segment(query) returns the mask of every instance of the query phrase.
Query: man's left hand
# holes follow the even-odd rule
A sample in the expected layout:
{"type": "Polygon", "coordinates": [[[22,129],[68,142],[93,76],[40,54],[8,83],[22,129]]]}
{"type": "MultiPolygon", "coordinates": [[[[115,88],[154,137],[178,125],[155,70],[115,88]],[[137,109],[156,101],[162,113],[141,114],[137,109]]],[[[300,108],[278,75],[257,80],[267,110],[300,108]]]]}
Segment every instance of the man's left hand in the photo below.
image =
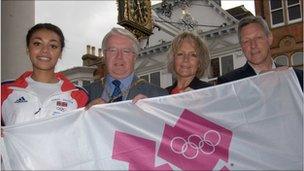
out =
{"type": "Polygon", "coordinates": [[[142,94],[140,94],[136,95],[132,100],[132,104],[133,102],[135,104],[138,100],[148,98],[148,97],[142,94]]]}

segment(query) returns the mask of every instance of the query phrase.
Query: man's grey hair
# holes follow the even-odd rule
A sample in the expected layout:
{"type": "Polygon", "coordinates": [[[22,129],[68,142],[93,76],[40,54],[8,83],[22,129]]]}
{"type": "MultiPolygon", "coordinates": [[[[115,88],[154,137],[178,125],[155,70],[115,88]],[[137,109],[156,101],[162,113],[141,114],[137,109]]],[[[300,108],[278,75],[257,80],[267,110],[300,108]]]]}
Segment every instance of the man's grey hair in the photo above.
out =
{"type": "Polygon", "coordinates": [[[114,35],[119,35],[124,36],[130,39],[133,43],[133,49],[135,54],[138,55],[140,50],[140,47],[139,42],[135,36],[134,35],[134,34],[127,30],[123,28],[119,28],[113,27],[110,32],[107,33],[103,39],[102,44],[102,49],[104,52],[107,48],[107,42],[110,37],[114,35]]]}
{"type": "Polygon", "coordinates": [[[267,36],[271,33],[268,26],[266,21],[260,16],[248,16],[250,17],[246,17],[240,20],[238,26],[238,38],[240,43],[241,41],[241,34],[240,34],[243,27],[247,26],[249,24],[254,23],[259,24],[262,28],[264,32],[267,36]]]}

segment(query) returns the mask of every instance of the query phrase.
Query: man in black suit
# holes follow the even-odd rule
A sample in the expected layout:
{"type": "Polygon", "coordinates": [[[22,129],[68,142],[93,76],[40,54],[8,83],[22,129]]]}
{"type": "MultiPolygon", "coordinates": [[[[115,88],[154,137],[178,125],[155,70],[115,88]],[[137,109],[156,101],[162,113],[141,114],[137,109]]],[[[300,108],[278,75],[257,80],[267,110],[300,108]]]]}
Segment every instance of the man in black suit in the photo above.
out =
{"type": "MultiPolygon", "coordinates": [[[[238,35],[239,41],[241,45],[242,50],[247,60],[246,64],[242,67],[234,70],[218,78],[218,84],[229,82],[260,74],[261,73],[272,70],[276,70],[279,66],[275,64],[272,59],[271,54],[270,47],[273,42],[273,37],[271,32],[269,29],[267,24],[263,18],[259,16],[255,17],[256,16],[251,16],[242,19],[239,23],[238,28],[238,35]]],[[[303,91],[303,70],[294,69],[299,81],[300,85],[303,91]]]]}

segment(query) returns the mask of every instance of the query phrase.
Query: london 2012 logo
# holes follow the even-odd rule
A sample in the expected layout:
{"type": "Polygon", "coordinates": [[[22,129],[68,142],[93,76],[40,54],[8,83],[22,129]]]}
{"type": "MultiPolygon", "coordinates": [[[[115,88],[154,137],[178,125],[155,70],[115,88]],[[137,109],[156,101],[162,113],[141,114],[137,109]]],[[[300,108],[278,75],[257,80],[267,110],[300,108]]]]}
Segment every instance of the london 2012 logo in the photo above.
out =
{"type": "MultiPolygon", "coordinates": [[[[116,131],[115,135],[113,151],[113,159],[129,162],[129,170],[172,170],[170,165],[174,165],[183,170],[213,170],[219,160],[222,160],[228,163],[229,151],[230,144],[232,137],[232,131],[229,130],[202,117],[197,115],[186,109],[185,109],[176,123],[173,127],[165,124],[163,134],[158,151],[156,148],[156,141],[150,140],[125,133],[116,131]],[[171,164],[165,164],[158,166],[154,166],[156,152],[158,156],[171,164]],[[144,158],[142,154],[146,154],[144,158]]],[[[220,170],[229,170],[225,166],[220,170]]]]}
{"type": "Polygon", "coordinates": [[[183,155],[185,158],[190,159],[195,159],[198,155],[200,152],[206,154],[206,155],[210,155],[214,153],[217,145],[219,144],[221,140],[221,136],[219,132],[214,130],[210,130],[208,131],[202,135],[195,134],[191,134],[187,139],[185,139],[181,137],[175,137],[171,140],[170,145],[171,150],[175,153],[183,155]],[[216,138],[214,142],[211,138],[209,139],[208,137],[212,137],[212,134],[214,134],[216,138]]]}

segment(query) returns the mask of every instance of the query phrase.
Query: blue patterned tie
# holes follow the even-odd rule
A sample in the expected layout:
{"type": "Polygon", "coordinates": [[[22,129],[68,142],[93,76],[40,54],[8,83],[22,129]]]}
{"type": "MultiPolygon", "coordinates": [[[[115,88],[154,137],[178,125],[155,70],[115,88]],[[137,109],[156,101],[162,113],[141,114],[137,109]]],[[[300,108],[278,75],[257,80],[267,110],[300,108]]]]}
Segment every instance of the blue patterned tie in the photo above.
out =
{"type": "Polygon", "coordinates": [[[115,87],[113,93],[111,97],[112,98],[111,102],[115,102],[122,101],[122,93],[120,87],[121,82],[118,80],[113,80],[112,83],[115,87]]]}

